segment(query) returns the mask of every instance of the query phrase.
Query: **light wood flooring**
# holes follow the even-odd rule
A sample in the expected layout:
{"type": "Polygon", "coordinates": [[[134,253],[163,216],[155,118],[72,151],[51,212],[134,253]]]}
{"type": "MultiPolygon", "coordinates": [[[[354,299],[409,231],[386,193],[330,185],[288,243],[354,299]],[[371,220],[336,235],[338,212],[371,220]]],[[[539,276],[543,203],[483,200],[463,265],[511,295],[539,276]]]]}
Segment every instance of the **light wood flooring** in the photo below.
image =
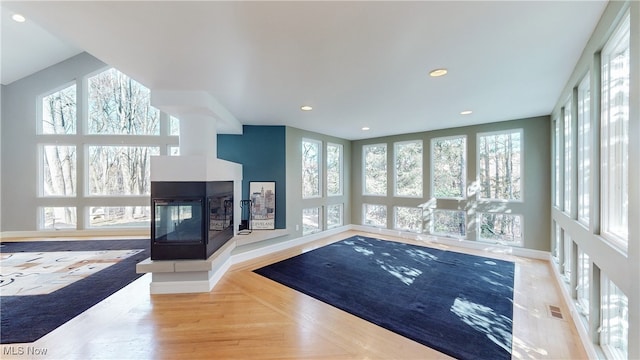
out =
{"type": "Polygon", "coordinates": [[[7,359],[440,359],[449,357],[436,351],[255,274],[253,269],[290,257],[304,251],[357,234],[453,250],[514,261],[516,265],[515,278],[513,330],[513,359],[581,359],[587,357],[553,277],[550,265],[543,261],[445,246],[353,231],[349,231],[282,252],[234,265],[210,293],[163,295],[149,295],[150,274],[144,276],[34,343],[0,345],[0,358],[7,359]],[[548,305],[559,306],[566,319],[561,320],[550,316],[548,305]]]}

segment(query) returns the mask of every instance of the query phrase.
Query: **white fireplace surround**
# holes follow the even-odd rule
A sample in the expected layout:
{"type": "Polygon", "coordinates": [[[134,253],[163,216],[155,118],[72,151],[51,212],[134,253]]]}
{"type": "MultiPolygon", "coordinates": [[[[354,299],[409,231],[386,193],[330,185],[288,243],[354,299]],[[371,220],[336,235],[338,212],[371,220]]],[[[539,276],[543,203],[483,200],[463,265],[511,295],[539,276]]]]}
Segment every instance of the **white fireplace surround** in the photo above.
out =
{"type": "MultiPolygon", "coordinates": [[[[217,144],[218,124],[229,133],[241,133],[243,127],[231,114],[206,92],[196,91],[177,91],[153,90],[151,101],[153,106],[180,119],[180,156],[152,156],[150,178],[151,182],[189,182],[234,181],[234,219],[241,219],[241,212],[239,203],[242,198],[242,165],[217,158],[217,144]]],[[[151,293],[210,291],[217,280],[215,275],[223,264],[227,264],[231,251],[235,246],[235,241],[230,241],[206,260],[198,262],[178,262],[179,266],[176,269],[176,261],[166,260],[153,261],[148,259],[136,266],[139,273],[151,272],[153,278],[151,286],[151,293]],[[184,270],[180,265],[188,267],[184,270]]],[[[234,237],[237,233],[237,224],[234,224],[234,237]]]]}

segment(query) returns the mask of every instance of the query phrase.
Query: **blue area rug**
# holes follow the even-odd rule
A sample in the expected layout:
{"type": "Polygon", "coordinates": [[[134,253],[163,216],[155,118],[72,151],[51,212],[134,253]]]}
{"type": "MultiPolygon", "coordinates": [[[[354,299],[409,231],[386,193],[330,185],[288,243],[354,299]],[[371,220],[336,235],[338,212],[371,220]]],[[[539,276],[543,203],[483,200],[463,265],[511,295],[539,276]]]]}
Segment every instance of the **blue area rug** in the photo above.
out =
{"type": "Polygon", "coordinates": [[[111,250],[145,249],[144,250],[94,274],[49,294],[43,295],[17,296],[0,296],[1,328],[0,332],[1,344],[33,342],[103,300],[142,275],[136,273],[135,268],[136,264],[150,256],[150,240],[146,240],[115,240],[69,241],[15,242],[3,242],[0,246],[0,253],[32,252],[75,251],[111,250]]]}
{"type": "Polygon", "coordinates": [[[359,236],[355,236],[253,271],[257,273],[373,323],[458,359],[511,359],[514,273],[514,263],[500,260],[359,236]]]}

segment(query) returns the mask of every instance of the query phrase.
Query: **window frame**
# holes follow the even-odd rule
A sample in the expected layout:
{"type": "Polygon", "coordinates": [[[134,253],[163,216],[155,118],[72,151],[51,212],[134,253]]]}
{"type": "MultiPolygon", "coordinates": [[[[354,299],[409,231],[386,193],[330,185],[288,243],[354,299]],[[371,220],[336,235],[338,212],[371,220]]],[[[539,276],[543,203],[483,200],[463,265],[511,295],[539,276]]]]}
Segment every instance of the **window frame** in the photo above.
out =
{"type": "Polygon", "coordinates": [[[302,176],[301,180],[302,194],[302,199],[313,199],[322,198],[323,194],[323,142],[320,140],[308,138],[302,138],[300,145],[301,153],[302,176]],[[305,178],[304,173],[305,167],[305,163],[304,146],[305,142],[317,146],[317,164],[316,164],[318,172],[317,177],[318,184],[315,188],[317,191],[317,195],[316,193],[309,195],[305,194],[305,178]]]}
{"type": "Polygon", "coordinates": [[[67,82],[60,86],[56,87],[52,90],[43,93],[37,96],[36,101],[36,134],[39,136],[74,136],[80,134],[79,129],[81,129],[80,124],[78,110],[79,99],[81,99],[78,83],[76,80],[67,82]],[[72,133],[64,133],[60,134],[56,133],[44,133],[44,113],[43,102],[44,98],[73,86],[75,88],[75,107],[76,105],[74,124],[75,131],[72,133]]]}
{"type": "Polygon", "coordinates": [[[419,207],[405,206],[393,206],[393,228],[396,230],[409,232],[414,233],[422,233],[424,228],[423,219],[423,208],[419,207]],[[418,229],[412,229],[408,227],[402,227],[398,226],[398,221],[399,209],[409,209],[415,211],[420,211],[420,221],[418,229]]]}
{"type": "Polygon", "coordinates": [[[380,204],[366,203],[366,202],[362,204],[362,224],[365,226],[370,226],[376,228],[381,228],[386,229],[388,226],[388,209],[387,205],[380,204]],[[385,211],[385,213],[384,224],[371,224],[371,223],[367,221],[367,207],[369,206],[376,206],[383,207],[385,211]]]}
{"type": "Polygon", "coordinates": [[[563,121],[563,155],[564,159],[563,166],[563,202],[562,206],[563,212],[571,217],[572,216],[573,190],[573,179],[574,157],[575,159],[573,136],[574,135],[573,126],[572,105],[573,103],[571,98],[569,98],[562,107],[563,121]]]}
{"type": "Polygon", "coordinates": [[[412,140],[396,142],[393,143],[394,146],[393,151],[393,160],[394,164],[393,169],[393,196],[400,198],[422,198],[424,193],[424,168],[423,170],[424,162],[424,143],[422,139],[412,140]],[[415,195],[410,195],[399,194],[398,187],[399,180],[398,161],[398,155],[400,151],[399,147],[410,144],[418,144],[420,148],[420,151],[418,164],[420,165],[420,175],[419,179],[420,183],[418,189],[419,193],[415,195]]]}
{"type": "Polygon", "coordinates": [[[327,141],[326,148],[327,153],[325,162],[326,164],[326,175],[327,193],[327,197],[343,196],[344,192],[343,188],[344,186],[344,145],[328,142],[327,141]],[[335,193],[329,192],[329,179],[330,169],[328,161],[329,161],[329,147],[335,147],[338,151],[338,163],[337,167],[338,173],[338,187],[339,191],[335,193]]]}
{"type": "MultiPolygon", "coordinates": [[[[124,76],[128,76],[117,69],[107,66],[86,74],[76,80],[68,82],[35,96],[36,125],[35,130],[36,142],[38,186],[35,190],[37,195],[36,206],[33,211],[39,230],[51,230],[45,228],[44,209],[60,207],[69,208],[75,208],[76,216],[76,230],[101,229],[91,225],[89,212],[91,207],[95,207],[97,199],[102,203],[111,207],[149,207],[149,195],[105,195],[95,196],[87,195],[90,191],[89,184],[90,169],[88,156],[89,146],[138,146],[158,148],[159,154],[166,154],[169,146],[178,146],[178,136],[169,136],[168,123],[168,114],[159,111],[160,135],[112,134],[88,134],[88,79],[101,73],[113,69],[119,72],[124,76]],[[45,178],[42,155],[43,147],[48,145],[65,146],[74,146],[76,153],[76,190],[74,196],[44,196],[43,186],[45,178]],[[76,95],[75,111],[76,115],[76,132],[72,134],[44,134],[42,130],[42,105],[43,98],[75,84],[76,95]]],[[[109,229],[130,229],[132,226],[110,226],[109,229]]],[[[137,229],[149,227],[148,223],[144,222],[139,226],[132,227],[137,229]]]]}
{"type": "Polygon", "coordinates": [[[577,129],[578,133],[577,154],[577,220],[588,228],[590,223],[591,203],[590,199],[593,151],[592,136],[591,103],[592,99],[591,94],[591,73],[588,71],[579,84],[577,94],[577,129]]]}
{"type": "Polygon", "coordinates": [[[385,143],[377,143],[375,144],[367,144],[362,146],[362,196],[387,196],[388,190],[388,145],[385,143]],[[385,173],[384,182],[384,193],[371,193],[367,192],[367,161],[366,157],[368,148],[377,147],[379,146],[384,147],[385,151],[384,162],[384,175],[385,173]]]}
{"type": "Polygon", "coordinates": [[[479,200],[486,201],[512,203],[523,203],[525,196],[525,180],[524,171],[525,167],[524,144],[524,132],[523,128],[510,129],[487,132],[480,132],[476,134],[476,156],[477,172],[476,176],[478,187],[477,195],[479,200]],[[520,186],[520,197],[516,199],[482,198],[481,170],[482,166],[481,161],[480,141],[483,136],[492,136],[506,134],[513,134],[515,133],[519,133],[520,151],[520,161],[519,168],[520,180],[519,178],[520,186]]]}
{"type": "MultiPolygon", "coordinates": [[[[613,107],[609,102],[611,76],[611,59],[621,52],[621,48],[625,48],[630,58],[630,11],[627,10],[604,46],[600,54],[601,58],[601,87],[600,91],[601,111],[601,138],[600,149],[602,166],[600,179],[601,197],[600,211],[601,221],[601,236],[626,253],[629,239],[628,228],[629,171],[628,154],[628,139],[630,87],[627,88],[627,116],[623,120],[621,126],[619,121],[613,121],[618,124],[612,129],[610,112],[613,107]],[[611,169],[610,157],[625,156],[618,153],[625,153],[627,158],[622,163],[622,178],[612,181],[615,171],[611,169]],[[619,202],[612,198],[612,191],[618,187],[626,191],[627,212],[616,210],[624,207],[625,199],[625,194],[614,194],[620,197],[619,202]],[[622,148],[614,147],[610,151],[610,144],[620,143],[619,136],[626,140],[626,153],[624,145],[622,148]],[[626,230],[622,219],[620,224],[615,224],[618,229],[614,229],[613,219],[620,219],[626,217],[626,230]]],[[[630,63],[626,64],[630,69],[630,63]]]]}
{"type": "Polygon", "coordinates": [[[467,198],[467,170],[468,166],[467,161],[467,135],[456,135],[452,136],[432,138],[430,142],[430,170],[431,174],[430,189],[430,196],[437,199],[442,199],[463,200],[467,198]],[[434,146],[437,141],[453,140],[454,139],[462,139],[463,143],[462,156],[463,168],[461,184],[463,190],[461,197],[437,197],[435,193],[435,178],[436,180],[435,172],[437,171],[435,167],[436,163],[434,157],[435,155],[434,146]]]}

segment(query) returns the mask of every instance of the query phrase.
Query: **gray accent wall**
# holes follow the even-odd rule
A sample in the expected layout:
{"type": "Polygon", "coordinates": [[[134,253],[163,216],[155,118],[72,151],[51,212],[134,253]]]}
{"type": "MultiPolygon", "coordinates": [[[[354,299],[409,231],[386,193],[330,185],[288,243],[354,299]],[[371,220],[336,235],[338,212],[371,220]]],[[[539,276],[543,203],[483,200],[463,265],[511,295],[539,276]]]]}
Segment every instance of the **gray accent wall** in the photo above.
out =
{"type": "MultiPolygon", "coordinates": [[[[549,251],[550,211],[551,203],[548,195],[550,191],[550,121],[548,116],[471,126],[355,141],[352,145],[352,224],[363,224],[363,203],[387,205],[387,228],[393,229],[393,206],[416,207],[428,203],[442,210],[462,210],[466,212],[466,240],[475,241],[477,237],[474,213],[496,211],[503,213],[520,214],[523,218],[523,248],[549,251]],[[478,200],[475,196],[460,200],[446,199],[432,199],[430,195],[431,179],[431,160],[430,149],[431,139],[435,138],[465,135],[467,140],[467,148],[466,157],[467,161],[466,176],[467,188],[477,179],[477,154],[476,147],[477,133],[522,129],[523,183],[523,200],[509,202],[478,200]],[[412,140],[423,140],[423,198],[393,197],[393,153],[394,143],[412,140]],[[371,144],[387,144],[387,196],[363,196],[363,163],[362,156],[363,146],[371,144]]],[[[429,219],[425,217],[425,226],[428,226],[429,219]]]]}

